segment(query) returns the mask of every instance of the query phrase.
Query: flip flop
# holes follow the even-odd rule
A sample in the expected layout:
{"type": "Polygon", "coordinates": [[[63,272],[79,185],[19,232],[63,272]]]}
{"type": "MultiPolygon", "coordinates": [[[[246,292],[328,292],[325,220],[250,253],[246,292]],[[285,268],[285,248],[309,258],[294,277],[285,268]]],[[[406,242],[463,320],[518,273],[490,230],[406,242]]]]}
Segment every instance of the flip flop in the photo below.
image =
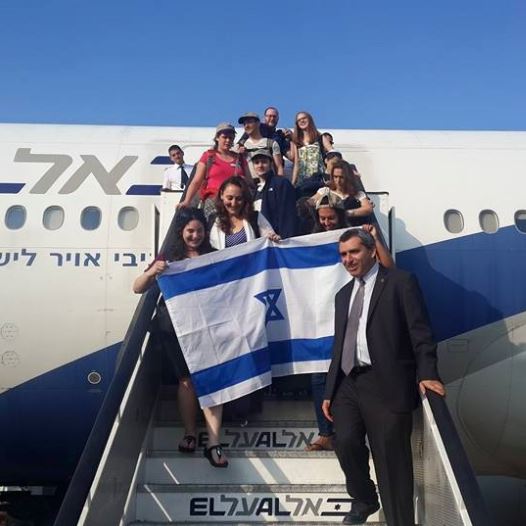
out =
{"type": "Polygon", "coordinates": [[[192,435],[185,435],[182,439],[178,446],[178,450],[181,452],[186,453],[191,453],[195,452],[196,446],[196,437],[192,435]]]}
{"type": "Polygon", "coordinates": [[[214,450],[218,458],[218,459],[222,460],[223,454],[222,447],[219,445],[215,445],[204,449],[204,455],[208,460],[213,467],[220,468],[226,468],[228,465],[228,459],[223,463],[217,462],[213,457],[212,453],[214,450]]]}

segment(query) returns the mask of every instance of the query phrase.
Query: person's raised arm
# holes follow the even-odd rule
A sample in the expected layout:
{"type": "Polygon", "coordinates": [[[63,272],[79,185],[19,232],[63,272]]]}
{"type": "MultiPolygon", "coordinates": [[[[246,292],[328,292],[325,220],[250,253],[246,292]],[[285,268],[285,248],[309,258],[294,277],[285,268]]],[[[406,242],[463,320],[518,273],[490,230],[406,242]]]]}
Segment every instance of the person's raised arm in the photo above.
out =
{"type": "Polygon", "coordinates": [[[156,260],[143,274],[136,278],[133,284],[133,291],[138,294],[146,292],[150,287],[153,283],[157,276],[158,276],[166,269],[168,265],[166,261],[162,260],[156,260]]]}
{"type": "Polygon", "coordinates": [[[373,205],[369,198],[361,191],[362,196],[358,197],[360,204],[360,208],[346,210],[346,215],[349,217],[365,217],[369,215],[373,212],[373,205]]]}
{"type": "Polygon", "coordinates": [[[387,268],[395,267],[395,263],[390,253],[384,245],[381,240],[379,236],[375,226],[370,224],[365,224],[367,225],[362,225],[362,229],[370,233],[374,240],[378,262],[383,266],[387,268]]]}
{"type": "Polygon", "coordinates": [[[200,160],[197,165],[196,171],[187,190],[186,195],[184,201],[179,203],[176,207],[187,207],[191,206],[192,200],[199,190],[201,186],[204,181],[206,174],[206,164],[200,160]]]}

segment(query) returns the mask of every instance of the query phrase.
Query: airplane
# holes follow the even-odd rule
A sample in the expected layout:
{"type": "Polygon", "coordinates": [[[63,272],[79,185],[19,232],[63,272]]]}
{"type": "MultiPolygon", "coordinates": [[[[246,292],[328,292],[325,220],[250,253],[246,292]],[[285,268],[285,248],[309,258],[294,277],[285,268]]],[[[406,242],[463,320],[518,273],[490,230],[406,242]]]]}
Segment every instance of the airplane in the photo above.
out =
{"type": "MultiPolygon", "coordinates": [[[[62,485],[71,476],[114,371],[120,345],[138,300],[130,286],[156,254],[167,218],[158,203],[164,169],[170,164],[166,148],[175,143],[183,147],[186,162],[195,163],[212,142],[213,128],[201,128],[2,124],[0,128],[0,268],[3,296],[0,323],[0,485],[62,485]]],[[[488,498],[524,517],[526,464],[526,296],[523,288],[526,264],[526,208],[522,175],[526,164],[526,132],[341,130],[329,130],[345,159],[357,165],[367,192],[376,203],[376,214],[399,267],[415,272],[422,287],[439,347],[440,372],[448,388],[447,402],[463,443],[488,498]]]]}

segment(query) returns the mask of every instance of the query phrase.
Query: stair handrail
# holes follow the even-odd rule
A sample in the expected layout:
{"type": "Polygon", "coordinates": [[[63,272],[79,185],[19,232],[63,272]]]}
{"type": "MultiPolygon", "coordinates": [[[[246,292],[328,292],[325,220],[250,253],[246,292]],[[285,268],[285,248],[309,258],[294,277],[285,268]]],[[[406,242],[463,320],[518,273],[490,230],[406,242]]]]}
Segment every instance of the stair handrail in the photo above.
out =
{"type": "Polygon", "coordinates": [[[471,521],[471,526],[495,526],[489,514],[473,470],[459,436],[444,397],[432,391],[426,391],[426,396],[447,455],[467,513],[471,521]]]}
{"type": "MultiPolygon", "coordinates": [[[[98,413],[64,497],[58,513],[55,519],[54,526],[71,526],[78,523],[80,517],[94,480],[114,423],[116,419],[128,385],[134,370],[150,325],[152,317],[160,296],[160,291],[156,281],[139,301],[120,349],[116,364],[116,369],[98,413]]],[[[176,215],[175,213],[163,242],[160,252],[165,253],[174,240],[176,215]]]]}
{"type": "MultiPolygon", "coordinates": [[[[443,397],[431,391],[427,391],[426,395],[436,424],[442,440],[467,512],[473,526],[492,526],[493,523],[489,515],[472,467],[468,459],[445,400],[443,397]]],[[[372,222],[375,226],[379,237],[384,247],[389,249],[375,215],[373,211],[372,222]]],[[[367,194],[361,178],[357,176],[354,181],[357,189],[367,194]]]]}

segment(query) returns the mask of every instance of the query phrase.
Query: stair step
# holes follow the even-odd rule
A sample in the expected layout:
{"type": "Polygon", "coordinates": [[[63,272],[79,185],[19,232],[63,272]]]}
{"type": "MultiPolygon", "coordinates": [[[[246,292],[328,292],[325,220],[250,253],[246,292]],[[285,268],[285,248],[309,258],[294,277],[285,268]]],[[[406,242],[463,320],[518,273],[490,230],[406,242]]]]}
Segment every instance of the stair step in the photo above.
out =
{"type": "MultiPolygon", "coordinates": [[[[266,421],[250,422],[246,427],[233,426],[226,424],[223,428],[221,434],[221,443],[224,448],[253,449],[263,449],[303,450],[310,443],[316,440],[318,431],[315,421],[309,420],[300,420],[295,422],[286,422],[266,421]]],[[[150,445],[150,449],[167,449],[176,448],[184,433],[184,428],[177,422],[160,422],[153,430],[150,445]]],[[[197,429],[197,447],[201,449],[208,445],[208,435],[205,428],[201,427],[197,429]]]]}
{"type": "MultiPolygon", "coordinates": [[[[292,422],[297,421],[313,420],[315,417],[315,412],[314,405],[312,400],[271,399],[263,401],[263,407],[261,413],[254,413],[249,416],[249,422],[255,422],[274,420],[286,425],[292,422]]],[[[156,420],[161,422],[168,421],[179,421],[177,404],[175,396],[172,398],[159,400],[157,409],[156,420]]],[[[225,421],[225,425],[229,422],[225,421]]]]}
{"type": "MultiPolygon", "coordinates": [[[[230,484],[212,485],[139,484],[137,492],[137,521],[151,521],[161,524],[173,523],[218,524],[237,524],[262,522],[269,524],[291,523],[320,524],[341,523],[342,518],[350,509],[351,500],[343,484],[318,485],[314,484],[271,485],[230,484]]],[[[385,519],[381,510],[369,517],[368,524],[380,523],[385,519]]]]}
{"type": "MultiPolygon", "coordinates": [[[[140,521],[128,522],[128,526],[166,526],[175,525],[182,526],[180,525],[189,526],[201,526],[204,522],[160,522],[140,521]]],[[[221,522],[212,522],[206,521],[207,526],[225,526],[225,524],[236,526],[254,526],[255,522],[239,522],[235,521],[221,522]]],[[[319,526],[321,523],[325,526],[342,526],[342,520],[322,522],[318,521],[301,521],[302,526],[319,526]]],[[[284,521],[274,522],[276,521],[264,521],[265,526],[277,526],[283,524],[284,521]]],[[[387,522],[375,522],[367,521],[368,526],[387,526],[387,522]]]]}
{"type": "MultiPolygon", "coordinates": [[[[149,483],[162,484],[198,484],[204,481],[211,484],[302,484],[306,481],[305,469],[306,461],[308,465],[308,481],[312,484],[344,484],[344,476],[334,452],[314,452],[271,450],[264,451],[254,450],[231,449],[225,452],[229,461],[229,466],[225,469],[213,468],[200,452],[192,454],[179,453],[178,451],[151,451],[145,460],[144,473],[144,480],[149,483]]],[[[374,466],[370,462],[371,474],[374,480],[374,466]]]]}

